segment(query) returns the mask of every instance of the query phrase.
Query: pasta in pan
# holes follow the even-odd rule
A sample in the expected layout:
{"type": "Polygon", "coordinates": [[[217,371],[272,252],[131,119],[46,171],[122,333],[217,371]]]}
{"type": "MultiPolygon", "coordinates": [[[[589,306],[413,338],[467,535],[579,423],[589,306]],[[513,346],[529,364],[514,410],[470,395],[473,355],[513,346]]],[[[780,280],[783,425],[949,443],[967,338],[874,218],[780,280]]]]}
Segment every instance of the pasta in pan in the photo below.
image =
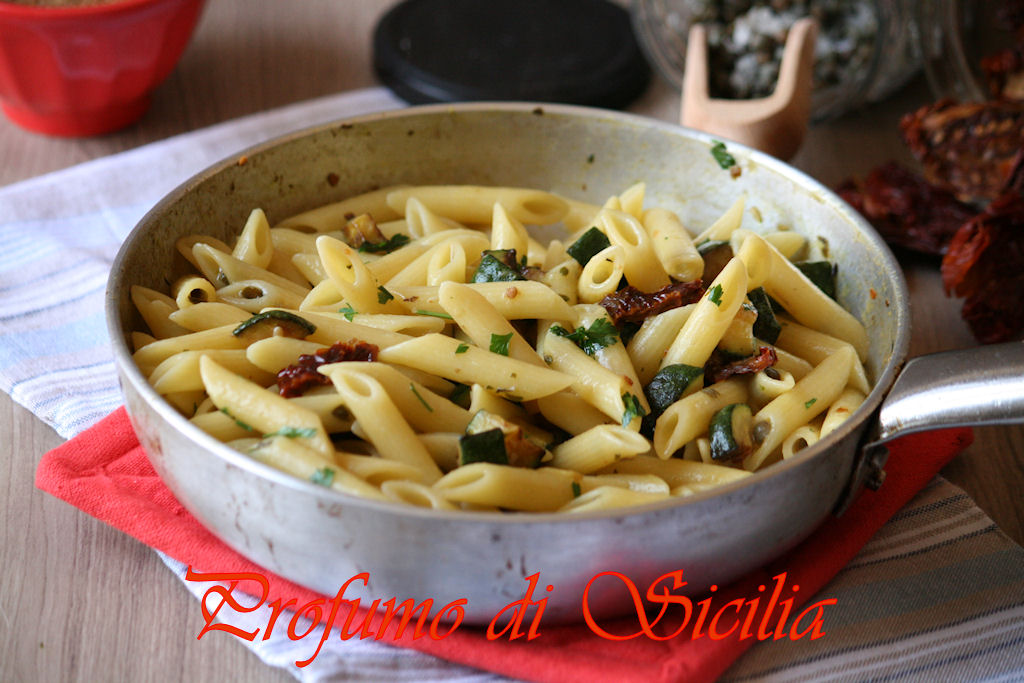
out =
{"type": "Polygon", "coordinates": [[[598,206],[527,188],[441,185],[384,188],[271,223],[261,209],[253,210],[233,246],[198,233],[175,245],[196,270],[179,278],[167,294],[136,285],[130,295],[147,329],[134,332],[135,362],[153,387],[199,428],[256,460],[321,486],[358,496],[438,509],[569,513],[649,503],[737,481],[822,439],[859,407],[870,388],[863,364],[867,337],[862,325],[835,301],[832,264],[793,260],[806,251],[806,238],[782,231],[763,236],[740,227],[746,202],[741,196],[715,223],[693,231],[666,207],[644,207],[646,187],[639,182],[598,206]],[[542,245],[531,232],[534,226],[561,224],[572,237],[542,245]]]}

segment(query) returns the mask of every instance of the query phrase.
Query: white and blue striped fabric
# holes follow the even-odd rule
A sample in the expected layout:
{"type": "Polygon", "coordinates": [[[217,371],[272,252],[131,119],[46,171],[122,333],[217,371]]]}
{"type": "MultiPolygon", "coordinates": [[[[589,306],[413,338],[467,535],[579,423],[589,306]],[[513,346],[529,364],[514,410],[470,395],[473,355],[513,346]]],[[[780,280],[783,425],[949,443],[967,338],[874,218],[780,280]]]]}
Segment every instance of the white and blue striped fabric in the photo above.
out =
{"type": "MultiPolygon", "coordinates": [[[[403,106],[387,90],[370,89],[329,97],[218,125],[0,189],[0,387],[67,439],[79,433],[122,404],[104,321],[103,302],[108,270],[121,242],[151,205],[184,180],[213,163],[278,134],[335,119],[403,106]]],[[[1024,549],[1007,539],[961,490],[938,478],[884,527],[824,592],[838,600],[828,625],[828,639],[772,642],[751,648],[727,673],[727,679],[739,681],[770,680],[1024,680],[1024,549]]],[[[456,680],[477,683],[504,679],[421,654],[372,642],[332,640],[313,666],[300,670],[291,663],[305,656],[291,640],[255,643],[250,647],[266,664],[282,668],[301,680],[418,681],[456,680]]],[[[198,598],[206,588],[184,580],[184,568],[175,560],[160,556],[198,598]]]]}
{"type": "Polygon", "coordinates": [[[68,439],[88,427],[122,404],[104,320],[103,298],[110,266],[122,241],[148,209],[172,189],[206,167],[245,148],[281,134],[340,118],[400,107],[402,103],[384,89],[367,89],[267,112],[151,144],[3,188],[0,197],[0,388],[68,439]]]}

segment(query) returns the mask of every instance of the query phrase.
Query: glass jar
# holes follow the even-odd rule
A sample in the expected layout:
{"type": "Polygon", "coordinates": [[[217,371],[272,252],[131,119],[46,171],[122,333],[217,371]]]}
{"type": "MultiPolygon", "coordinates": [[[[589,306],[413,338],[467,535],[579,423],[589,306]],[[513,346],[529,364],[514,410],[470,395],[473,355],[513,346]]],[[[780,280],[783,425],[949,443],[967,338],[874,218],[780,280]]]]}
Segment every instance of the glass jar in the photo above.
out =
{"type": "Polygon", "coordinates": [[[868,103],[882,99],[902,86],[920,69],[921,61],[916,40],[915,0],[633,0],[631,13],[635,33],[654,69],[680,90],[683,78],[688,30],[694,22],[708,26],[710,89],[713,97],[765,97],[774,85],[786,31],[800,17],[811,15],[820,21],[816,48],[815,83],[812,98],[812,119],[829,119],[868,103]]]}

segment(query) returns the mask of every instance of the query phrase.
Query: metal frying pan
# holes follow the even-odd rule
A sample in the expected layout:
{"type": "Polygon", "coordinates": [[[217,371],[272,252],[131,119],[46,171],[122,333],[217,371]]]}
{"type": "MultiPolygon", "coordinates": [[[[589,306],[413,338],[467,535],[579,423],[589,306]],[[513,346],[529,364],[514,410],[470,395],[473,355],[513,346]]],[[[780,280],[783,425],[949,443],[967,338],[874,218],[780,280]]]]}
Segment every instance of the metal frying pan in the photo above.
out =
{"type": "MultiPolygon", "coordinates": [[[[367,571],[369,583],[351,582],[346,598],[432,600],[435,608],[465,598],[465,623],[487,623],[504,605],[524,596],[528,577],[539,572],[539,586],[551,585],[544,619],[549,623],[580,620],[583,589],[602,571],[620,571],[642,587],[667,572],[682,569],[692,592],[729,581],[791,549],[881,470],[877,445],[861,460],[860,443],[905,359],[910,323],[905,282],[892,255],[871,227],[827,188],[776,159],[738,145],[728,146],[743,172],[736,178],[719,167],[709,151],[714,141],[708,135],[628,114],[563,106],[489,103],[422,107],[350,120],[303,131],[245,150],[189,180],[156,205],[127,238],[113,266],[107,301],[108,322],[129,415],[152,463],[179,501],[225,543],[267,569],[329,596],[353,576],[367,571]],[[597,203],[640,180],[646,181],[648,203],[673,209],[695,230],[712,223],[739,195],[747,195],[746,227],[762,231],[784,226],[808,235],[813,245],[839,264],[838,298],[871,330],[871,345],[866,368],[876,387],[850,421],[814,446],[744,480],[690,497],[630,509],[578,514],[445,513],[352,498],[283,474],[225,446],[195,428],[152,390],[130,359],[129,332],[143,327],[128,298],[132,283],[162,289],[185,269],[173,246],[178,236],[198,232],[229,240],[239,232],[252,207],[264,208],[272,224],[284,217],[367,190],[397,183],[472,183],[542,188],[597,203]]],[[[988,366],[928,360],[908,368],[881,416],[879,440],[938,423],[959,424],[990,418],[1020,421],[1024,415],[1024,344],[986,350],[988,366]],[[1016,369],[1013,402],[994,403],[992,383],[1004,364],[1016,369]],[[928,367],[965,368],[956,378],[941,377],[965,399],[955,405],[928,367]]],[[[632,602],[620,582],[603,580],[590,586],[587,606],[596,617],[632,610],[632,602]]]]}

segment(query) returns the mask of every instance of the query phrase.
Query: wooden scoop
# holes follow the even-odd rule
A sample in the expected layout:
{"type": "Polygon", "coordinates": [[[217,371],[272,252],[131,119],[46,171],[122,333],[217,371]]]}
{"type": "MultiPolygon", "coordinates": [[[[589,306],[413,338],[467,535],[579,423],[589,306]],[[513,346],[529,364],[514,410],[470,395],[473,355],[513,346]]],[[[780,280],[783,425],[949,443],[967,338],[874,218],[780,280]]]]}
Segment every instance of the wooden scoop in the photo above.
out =
{"type": "Polygon", "coordinates": [[[744,100],[712,99],[708,92],[708,69],[706,28],[696,23],[689,31],[682,94],[682,125],[700,130],[745,144],[784,160],[790,160],[799,149],[808,126],[817,23],[812,19],[800,19],[791,27],[784,47],[778,80],[772,95],[763,98],[744,100]]]}

